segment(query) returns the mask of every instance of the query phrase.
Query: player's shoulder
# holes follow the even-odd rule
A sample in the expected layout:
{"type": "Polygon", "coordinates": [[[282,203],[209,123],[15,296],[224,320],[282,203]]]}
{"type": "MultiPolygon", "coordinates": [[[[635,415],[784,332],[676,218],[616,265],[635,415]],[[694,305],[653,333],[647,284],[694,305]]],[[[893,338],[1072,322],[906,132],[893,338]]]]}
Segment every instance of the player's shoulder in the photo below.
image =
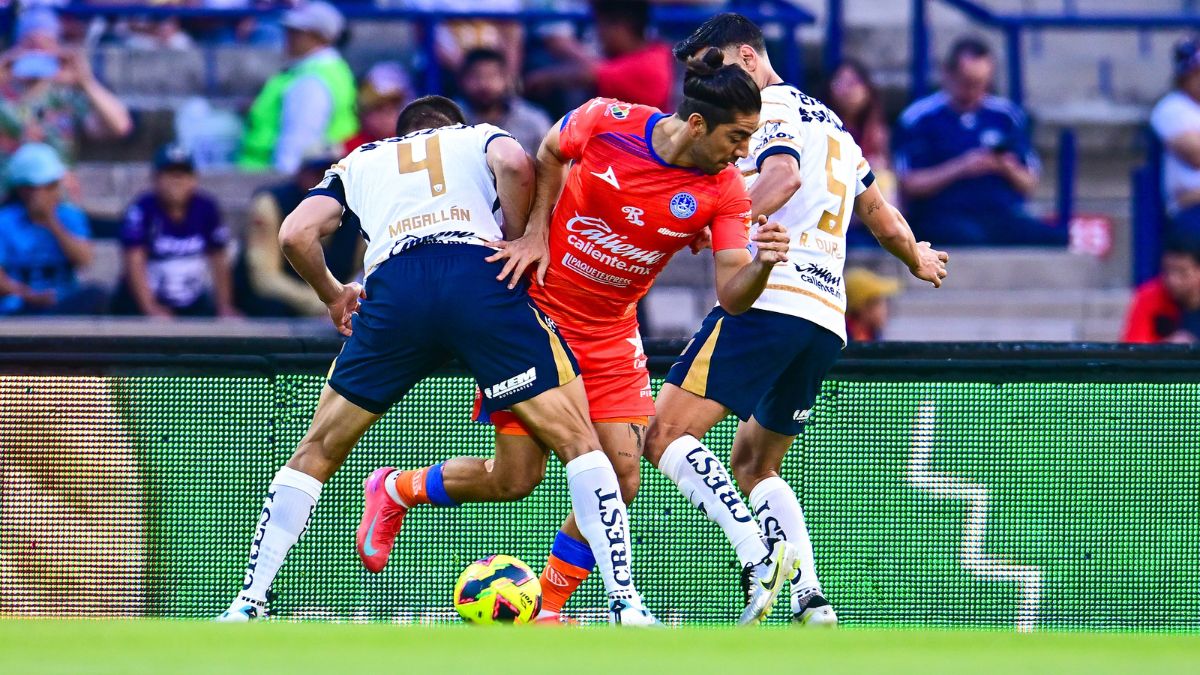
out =
{"type": "Polygon", "coordinates": [[[645,122],[648,118],[662,114],[660,110],[652,106],[632,103],[612,98],[596,97],[583,104],[572,113],[572,117],[578,115],[589,123],[595,128],[602,128],[636,126],[645,122]]]}
{"type": "Polygon", "coordinates": [[[902,112],[899,120],[901,125],[907,127],[913,127],[947,109],[949,105],[949,97],[945,92],[939,91],[919,99],[911,104],[902,112]]]}
{"type": "Polygon", "coordinates": [[[1008,118],[1013,124],[1020,125],[1024,125],[1026,118],[1026,114],[1016,103],[1006,98],[995,95],[988,95],[983,99],[982,108],[994,114],[1008,118]]]}

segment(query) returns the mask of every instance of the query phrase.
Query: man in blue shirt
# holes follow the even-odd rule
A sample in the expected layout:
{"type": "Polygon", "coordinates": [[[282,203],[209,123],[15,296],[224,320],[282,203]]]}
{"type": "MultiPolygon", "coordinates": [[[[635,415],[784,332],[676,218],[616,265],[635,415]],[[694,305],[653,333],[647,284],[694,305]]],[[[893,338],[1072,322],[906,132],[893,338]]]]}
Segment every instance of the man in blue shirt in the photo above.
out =
{"type": "Polygon", "coordinates": [[[943,89],[910,105],[901,116],[895,153],[897,170],[911,225],[918,238],[959,246],[1026,245],[1063,245],[1067,243],[1067,231],[1034,219],[1026,210],[1026,199],[1037,188],[1040,166],[1031,144],[1026,115],[1012,101],[990,94],[997,65],[989,47],[977,38],[963,38],[954,44],[944,66],[943,89]]]}
{"type": "Polygon", "coordinates": [[[101,290],[79,285],[75,271],[91,262],[93,253],[87,216],[79,208],[63,201],[60,183],[67,170],[56,150],[43,143],[28,143],[12,154],[5,173],[13,198],[0,209],[0,314],[88,314],[100,312],[107,300],[101,290]]]}

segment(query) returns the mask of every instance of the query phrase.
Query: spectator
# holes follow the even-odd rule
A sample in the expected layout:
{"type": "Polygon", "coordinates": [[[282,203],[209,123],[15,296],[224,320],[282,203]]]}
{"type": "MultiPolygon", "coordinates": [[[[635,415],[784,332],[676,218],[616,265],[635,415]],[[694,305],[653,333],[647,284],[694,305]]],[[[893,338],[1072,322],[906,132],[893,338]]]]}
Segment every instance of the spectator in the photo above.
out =
{"type": "Polygon", "coordinates": [[[281,22],[286,29],[287,54],[293,61],[284,71],[268,80],[249,111],[239,164],[246,171],[264,171],[270,169],[289,174],[296,171],[306,153],[325,145],[339,146],[358,132],[358,122],[354,111],[356,94],[354,77],[347,63],[332,45],[344,31],[345,19],[336,8],[326,2],[316,1],[307,3],[285,13],[281,22]]]}
{"type": "Polygon", "coordinates": [[[992,86],[996,63],[989,46],[976,38],[963,38],[954,44],[944,65],[943,90],[912,104],[901,116],[895,162],[910,221],[917,237],[948,245],[982,246],[995,245],[1066,245],[1067,231],[1041,223],[1026,212],[1026,199],[1037,187],[1040,167],[1031,145],[1026,115],[1012,102],[988,93],[992,86]]]}
{"type": "MultiPolygon", "coordinates": [[[[477,19],[456,19],[440,23],[435,29],[435,47],[437,60],[448,73],[456,73],[461,70],[466,54],[475,49],[491,49],[504,53],[507,61],[519,72],[523,62],[524,33],[520,22],[477,19]]],[[[407,8],[433,12],[466,13],[484,11],[494,14],[519,14],[524,8],[523,0],[492,0],[482,3],[477,0],[404,0],[402,4],[407,8]]]]}
{"type": "Polygon", "coordinates": [[[890,135],[885,119],[881,97],[866,67],[858,61],[846,60],[835,68],[830,78],[824,100],[838,116],[846,130],[856,141],[877,177],[881,170],[885,170],[889,167],[890,135]]]}
{"type": "Polygon", "coordinates": [[[552,90],[581,86],[593,89],[597,95],[667,109],[672,105],[674,63],[670,46],[649,38],[650,5],[643,0],[593,0],[591,5],[603,57],[599,60],[586,56],[587,51],[580,47],[570,48],[558,45],[566,64],[547,67],[529,74],[526,80],[527,89],[540,95],[552,90]]]}
{"type": "Polygon", "coordinates": [[[899,291],[901,285],[896,279],[881,276],[863,268],[851,268],[846,271],[844,278],[846,287],[847,307],[846,317],[847,333],[850,341],[863,342],[880,340],[889,318],[889,299],[899,291]]]}
{"type": "Polygon", "coordinates": [[[1162,272],[1160,276],[1145,283],[1137,289],[1131,304],[1122,335],[1122,341],[1137,343],[1195,343],[1200,337],[1200,231],[1183,230],[1169,236],[1162,257],[1162,272]]]}
{"type": "Polygon", "coordinates": [[[93,256],[88,219],[81,209],[62,201],[61,182],[67,170],[55,149],[43,143],[29,143],[18,149],[11,157],[6,168],[7,183],[13,192],[12,200],[0,210],[0,314],[92,314],[102,310],[106,298],[100,289],[80,285],[75,270],[90,264],[93,256]]]}
{"type": "MultiPolygon", "coordinates": [[[[293,180],[261,190],[252,200],[242,253],[235,275],[239,307],[248,315],[258,317],[285,317],[328,316],[327,308],[284,258],[278,243],[279,230],[284,218],[297,207],[309,191],[323,179],[325,172],[337,159],[334,152],[307,158],[293,180]]],[[[323,241],[326,262],[335,277],[344,282],[352,280],[359,274],[364,242],[357,227],[341,227],[323,241]]]]}
{"type": "Polygon", "coordinates": [[[394,136],[396,123],[400,112],[411,96],[412,86],[407,73],[400,64],[393,62],[381,62],[372,67],[364,78],[358,94],[359,132],[344,144],[344,153],[348,154],[363,144],[394,136]]]}
{"type": "Polygon", "coordinates": [[[135,17],[117,26],[116,32],[121,36],[124,46],[137,50],[164,50],[185,51],[193,49],[195,45],[188,33],[184,31],[178,17],[166,17],[158,20],[146,17],[135,17]]]}
{"type": "MultiPolygon", "coordinates": [[[[838,116],[844,126],[861,148],[876,177],[876,182],[889,201],[897,201],[895,177],[890,170],[890,134],[884,118],[884,111],[880,95],[864,65],[854,60],[847,60],[834,69],[822,98],[838,116]]],[[[847,245],[854,247],[877,247],[877,241],[856,215],[852,215],[850,225],[846,233],[847,245]]]]}
{"type": "Polygon", "coordinates": [[[464,100],[462,106],[469,124],[487,123],[497,126],[509,132],[531,155],[535,155],[542,140],[552,123],[545,112],[516,95],[516,82],[513,74],[506,64],[504,55],[498,51],[479,49],[466,54],[460,76],[460,86],[464,100]]]}
{"type": "Polygon", "coordinates": [[[124,252],[124,276],[113,310],[119,314],[136,314],[164,318],[180,316],[237,316],[232,300],[232,283],[227,253],[228,231],[222,223],[218,205],[213,198],[199,191],[193,157],[183,146],[169,145],[159,150],[155,158],[153,190],[138,197],[128,209],[121,227],[120,237],[124,252]]]}
{"type": "Polygon", "coordinates": [[[23,12],[17,23],[16,45],[0,58],[0,154],[10,154],[23,144],[29,142],[47,143],[56,149],[64,160],[71,161],[75,156],[81,132],[92,138],[124,137],[132,131],[132,120],[126,107],[95,78],[87,55],[81,51],[64,49],[59,42],[61,27],[53,11],[46,8],[35,8],[23,12]]]}
{"type": "Polygon", "coordinates": [[[1200,39],[1193,37],[1182,41],[1175,46],[1174,89],[1160,100],[1153,110],[1150,120],[1152,128],[1165,147],[1163,166],[1164,188],[1167,210],[1176,227],[1200,232],[1200,39]]]}

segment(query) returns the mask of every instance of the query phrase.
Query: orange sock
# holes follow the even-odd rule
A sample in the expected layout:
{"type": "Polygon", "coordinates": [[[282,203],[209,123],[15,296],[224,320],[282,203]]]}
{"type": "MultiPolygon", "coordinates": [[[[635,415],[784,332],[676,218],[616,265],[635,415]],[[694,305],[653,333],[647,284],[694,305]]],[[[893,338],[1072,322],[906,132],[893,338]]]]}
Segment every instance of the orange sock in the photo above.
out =
{"type": "Polygon", "coordinates": [[[551,554],[548,559],[547,564],[540,578],[543,599],[542,604],[542,611],[546,612],[561,613],[563,607],[578,587],[589,575],[591,570],[570,564],[551,554]]]}
{"type": "Polygon", "coordinates": [[[426,488],[426,475],[431,467],[426,467],[422,469],[399,471],[394,480],[395,490],[404,506],[411,507],[422,504],[426,504],[430,502],[429,492],[426,488]]]}

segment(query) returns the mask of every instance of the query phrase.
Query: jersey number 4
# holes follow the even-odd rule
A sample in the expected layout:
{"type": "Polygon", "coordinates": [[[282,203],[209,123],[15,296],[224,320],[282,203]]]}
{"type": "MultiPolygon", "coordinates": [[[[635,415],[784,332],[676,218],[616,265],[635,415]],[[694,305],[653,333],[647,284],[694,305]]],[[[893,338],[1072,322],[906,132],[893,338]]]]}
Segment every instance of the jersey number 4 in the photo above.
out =
{"type": "Polygon", "coordinates": [[[837,180],[835,176],[833,162],[841,160],[841,154],[840,143],[831,134],[828,138],[828,151],[826,160],[827,186],[828,192],[838,199],[838,207],[836,212],[824,211],[818,223],[818,228],[836,236],[844,236],[848,218],[846,199],[848,189],[847,185],[837,180]]]}
{"type": "Polygon", "coordinates": [[[439,197],[446,194],[445,176],[440,148],[440,138],[435,135],[424,140],[425,152],[425,158],[418,162],[414,161],[414,141],[397,143],[397,149],[399,174],[405,174],[427,171],[430,191],[432,197],[439,197]]]}

